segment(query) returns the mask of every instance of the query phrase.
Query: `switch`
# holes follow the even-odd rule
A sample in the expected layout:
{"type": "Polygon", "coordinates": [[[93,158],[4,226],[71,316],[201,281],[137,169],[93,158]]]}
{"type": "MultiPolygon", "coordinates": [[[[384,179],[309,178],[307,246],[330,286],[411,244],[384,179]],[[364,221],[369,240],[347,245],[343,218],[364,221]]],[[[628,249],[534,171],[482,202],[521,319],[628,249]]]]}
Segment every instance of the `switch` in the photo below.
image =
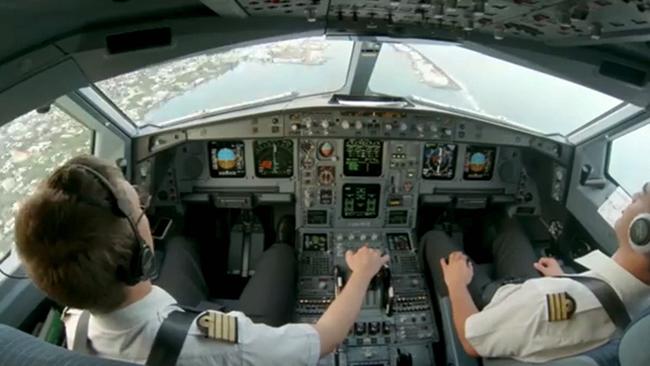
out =
{"type": "Polygon", "coordinates": [[[354,331],[355,335],[360,336],[367,334],[366,333],[366,323],[364,322],[356,322],[354,326],[354,331]]]}
{"type": "Polygon", "coordinates": [[[378,334],[381,330],[381,327],[379,322],[371,322],[370,324],[369,322],[369,327],[368,331],[369,335],[374,335],[378,334]]]}
{"type": "Polygon", "coordinates": [[[383,323],[382,321],[382,333],[385,335],[389,335],[391,333],[390,324],[388,322],[384,321],[383,323]]]}

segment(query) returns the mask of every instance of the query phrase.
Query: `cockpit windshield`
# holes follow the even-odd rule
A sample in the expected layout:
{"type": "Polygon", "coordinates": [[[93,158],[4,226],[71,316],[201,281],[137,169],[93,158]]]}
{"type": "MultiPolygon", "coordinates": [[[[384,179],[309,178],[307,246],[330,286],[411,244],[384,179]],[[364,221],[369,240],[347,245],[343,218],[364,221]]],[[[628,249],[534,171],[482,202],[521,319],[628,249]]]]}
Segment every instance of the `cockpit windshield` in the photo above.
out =
{"type": "Polygon", "coordinates": [[[289,93],[299,96],[338,91],[345,84],[353,45],[352,41],[327,40],[320,38],[303,38],[238,48],[223,52],[209,52],[153,66],[99,82],[97,86],[139,126],[149,124],[158,125],[194,114],[289,93]]]}
{"type": "MultiPolygon", "coordinates": [[[[234,106],[282,96],[288,99],[324,93],[346,93],[345,87],[351,65],[354,41],[314,37],[269,43],[232,49],[224,52],[211,51],[153,66],[98,82],[97,86],[138,126],[152,125],[161,126],[197,115],[234,106]]],[[[422,102],[466,111],[508,124],[519,126],[545,134],[568,134],[621,104],[620,100],[571,82],[470,50],[454,44],[440,43],[383,43],[368,85],[367,94],[399,96],[422,102]]]]}

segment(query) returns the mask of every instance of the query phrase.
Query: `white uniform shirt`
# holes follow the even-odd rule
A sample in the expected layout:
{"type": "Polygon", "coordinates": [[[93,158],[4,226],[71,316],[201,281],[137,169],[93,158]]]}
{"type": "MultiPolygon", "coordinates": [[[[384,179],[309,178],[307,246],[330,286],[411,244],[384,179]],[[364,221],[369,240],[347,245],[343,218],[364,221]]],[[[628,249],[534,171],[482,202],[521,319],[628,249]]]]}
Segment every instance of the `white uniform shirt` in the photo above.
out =
{"type": "MultiPolygon", "coordinates": [[[[255,324],[241,312],[231,312],[227,315],[236,316],[238,321],[238,344],[233,344],[220,342],[206,338],[198,329],[195,320],[191,325],[179,357],[177,365],[316,365],[320,355],[320,341],[318,333],[310,324],[291,324],[276,328],[261,324],[255,324]]],[[[154,286],[151,292],[144,298],[126,307],[108,314],[91,315],[89,322],[88,337],[91,342],[91,349],[100,357],[145,364],[159,328],[171,312],[178,309],[175,299],[161,288],[154,286]]],[[[74,335],[81,310],[67,310],[64,320],[66,327],[67,342],[70,347],[74,344],[74,335]]]]}
{"type": "MultiPolygon", "coordinates": [[[[595,296],[587,287],[570,279],[547,277],[529,280],[521,284],[511,284],[500,287],[490,302],[482,311],[469,317],[465,325],[465,332],[467,340],[482,357],[507,357],[526,362],[545,362],[555,359],[579,354],[607,343],[615,332],[616,328],[595,296]],[[550,321],[555,309],[548,309],[549,303],[547,295],[567,293],[575,301],[575,311],[569,319],[550,321]]],[[[599,251],[594,251],[575,261],[590,270],[580,275],[596,277],[606,281],[617,292],[632,318],[650,305],[650,287],[632,275],[609,257],[599,251]]]]}

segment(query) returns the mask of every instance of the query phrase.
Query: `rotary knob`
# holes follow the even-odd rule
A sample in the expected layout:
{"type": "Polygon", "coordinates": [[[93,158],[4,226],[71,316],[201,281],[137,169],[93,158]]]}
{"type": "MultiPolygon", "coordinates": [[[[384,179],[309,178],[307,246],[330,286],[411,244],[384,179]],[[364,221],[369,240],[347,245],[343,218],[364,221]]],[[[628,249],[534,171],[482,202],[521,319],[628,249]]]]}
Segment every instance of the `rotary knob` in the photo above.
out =
{"type": "Polygon", "coordinates": [[[350,124],[349,121],[345,120],[344,119],[341,123],[341,127],[345,130],[349,129],[350,128],[350,124]]]}
{"type": "Polygon", "coordinates": [[[363,127],[363,123],[360,121],[356,121],[355,123],[355,127],[357,130],[361,130],[363,127]]]}
{"type": "Polygon", "coordinates": [[[424,132],[424,126],[420,124],[419,123],[416,127],[417,131],[421,133],[424,132]]]}
{"type": "Polygon", "coordinates": [[[355,235],[351,233],[351,234],[348,235],[348,240],[352,241],[353,240],[355,239],[355,235]]]}
{"type": "Polygon", "coordinates": [[[385,130],[387,131],[391,131],[393,127],[391,124],[386,124],[385,126],[385,130]]]}
{"type": "Polygon", "coordinates": [[[373,233],[371,236],[371,240],[374,241],[378,239],[378,235],[373,233]]]}
{"type": "Polygon", "coordinates": [[[360,236],[360,240],[363,241],[365,241],[367,239],[367,235],[365,234],[361,234],[360,236]]]}
{"type": "Polygon", "coordinates": [[[402,122],[399,127],[400,131],[404,132],[407,131],[408,127],[408,125],[406,123],[402,122]]]}
{"type": "Polygon", "coordinates": [[[437,133],[438,129],[435,125],[431,125],[430,127],[430,131],[435,133],[436,131],[437,133]]]}
{"type": "Polygon", "coordinates": [[[329,128],[329,124],[330,125],[328,120],[323,120],[321,123],[322,128],[326,129],[329,128]]]}
{"type": "Polygon", "coordinates": [[[298,131],[299,127],[300,127],[299,124],[295,123],[294,122],[291,126],[291,130],[294,131],[298,131]]]}

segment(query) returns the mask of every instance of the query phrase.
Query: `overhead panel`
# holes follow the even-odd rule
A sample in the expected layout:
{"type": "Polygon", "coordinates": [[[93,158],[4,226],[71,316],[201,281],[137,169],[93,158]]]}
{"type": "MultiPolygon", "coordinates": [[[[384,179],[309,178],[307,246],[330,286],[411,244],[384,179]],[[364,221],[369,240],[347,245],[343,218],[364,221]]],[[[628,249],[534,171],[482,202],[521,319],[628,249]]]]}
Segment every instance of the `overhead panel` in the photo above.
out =
{"type": "Polygon", "coordinates": [[[507,37],[512,38],[541,40],[550,43],[570,40],[604,43],[608,38],[615,39],[634,36],[644,37],[650,27],[650,5],[644,1],[623,1],[605,0],[583,1],[531,0],[365,0],[239,0],[240,5],[252,16],[275,16],[304,17],[310,21],[327,19],[329,30],[359,33],[393,34],[412,33],[408,28],[413,26],[419,36],[423,32],[432,36],[449,34],[463,38],[472,32],[487,33],[498,39],[507,37]]]}

